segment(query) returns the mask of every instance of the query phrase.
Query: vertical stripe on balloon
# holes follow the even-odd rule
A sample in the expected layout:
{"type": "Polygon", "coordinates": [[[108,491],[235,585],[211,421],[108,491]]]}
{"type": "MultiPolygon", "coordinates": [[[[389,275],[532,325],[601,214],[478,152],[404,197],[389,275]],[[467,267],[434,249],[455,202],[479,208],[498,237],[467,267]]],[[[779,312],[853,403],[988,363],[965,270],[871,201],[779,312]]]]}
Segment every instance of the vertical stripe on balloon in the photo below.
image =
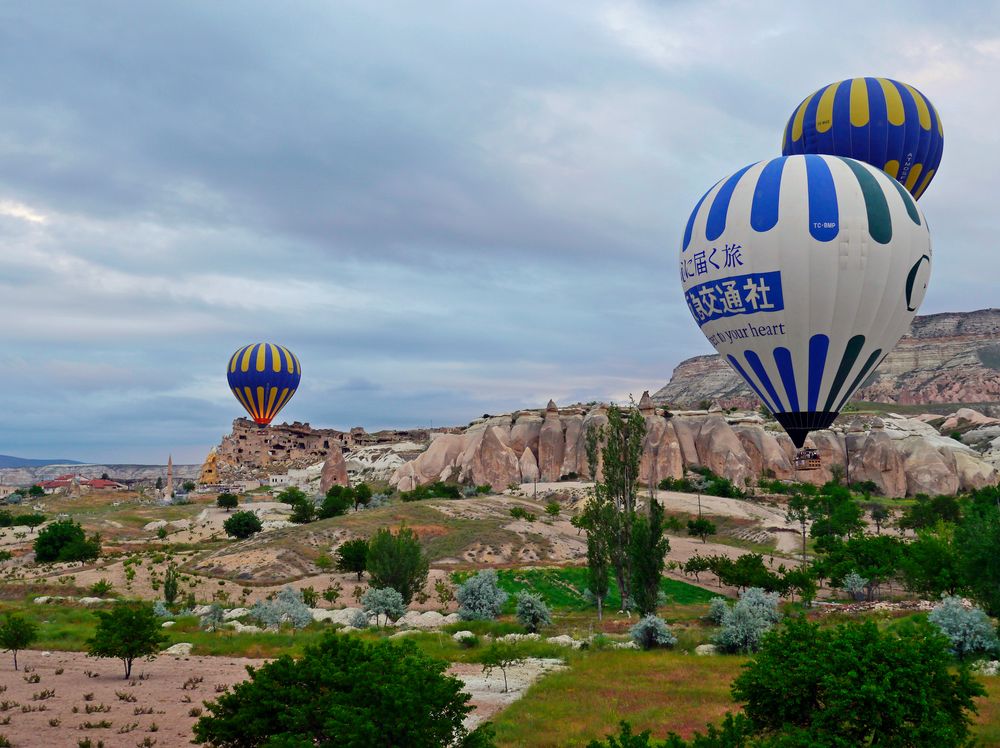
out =
{"type": "Polygon", "coordinates": [[[271,360],[271,367],[273,372],[280,373],[282,365],[281,358],[277,346],[273,344],[268,344],[271,360]]]}
{"type": "Polygon", "coordinates": [[[808,412],[817,412],[819,392],[822,382],[829,345],[828,335],[818,334],[811,337],[809,343],[808,393],[808,412]]]}
{"type": "Polygon", "coordinates": [[[874,366],[876,361],[882,352],[881,349],[876,349],[870,356],[855,379],[847,389],[837,406],[837,411],[841,410],[846,402],[857,389],[874,366]]]}
{"type": "Polygon", "coordinates": [[[789,405],[789,410],[793,412],[800,410],[799,405],[793,365],[791,354],[788,348],[782,347],[776,347],[773,353],[774,360],[783,384],[789,405]]]}
{"type": "Polygon", "coordinates": [[[751,350],[746,350],[744,356],[770,396],[777,409],[775,412],[784,411],[783,404],[770,379],[757,353],[751,350]]]}
{"type": "Polygon", "coordinates": [[[750,386],[758,396],[762,403],[773,412],[778,412],[775,406],[770,403],[754,381],[743,368],[736,358],[730,354],[727,357],[730,363],[737,371],[740,375],[750,386]]]}
{"type": "Polygon", "coordinates": [[[886,198],[875,176],[860,163],[852,159],[840,158],[853,172],[861,188],[865,203],[868,222],[868,231],[873,240],[881,244],[886,244],[890,242],[892,237],[891,217],[886,198]]]}
{"type": "Polygon", "coordinates": [[[825,411],[831,411],[845,381],[856,361],[865,342],[865,335],[855,335],[848,341],[840,364],[836,373],[823,409],[825,411]]]}
{"type": "Polygon", "coordinates": [[[894,84],[885,78],[878,78],[877,81],[882,89],[886,107],[887,118],[890,125],[897,126],[903,125],[905,118],[904,110],[902,100],[898,90],[894,84]]]}
{"type": "Polygon", "coordinates": [[[249,365],[251,354],[253,348],[252,344],[243,350],[243,354],[240,366],[240,370],[243,372],[247,372],[249,369],[249,365]]]}
{"type": "Polygon", "coordinates": [[[265,371],[266,359],[266,344],[258,344],[256,347],[256,371],[261,372],[265,371]]]}
{"type": "Polygon", "coordinates": [[[708,213],[706,228],[706,240],[713,241],[718,238],[725,230],[729,206],[732,195],[739,181],[748,169],[756,164],[751,164],[739,170],[728,178],[716,194],[708,213]]]}
{"type": "MultiPolygon", "coordinates": [[[[892,179],[891,182],[896,189],[902,201],[911,220],[917,225],[921,225],[921,219],[915,203],[914,198],[896,179],[892,179]]],[[[925,181],[924,187],[929,180],[929,176],[925,181]]],[[[919,197],[919,194],[914,197],[919,197]]]]}
{"type": "Polygon", "coordinates": [[[792,140],[796,142],[800,140],[802,136],[803,124],[806,108],[815,96],[815,92],[801,103],[793,118],[792,125],[792,140]]]}
{"type": "Polygon", "coordinates": [[[692,237],[693,225],[704,201],[712,191],[718,183],[706,191],[697,203],[694,209],[690,215],[686,227],[682,247],[682,251],[686,251],[689,246],[692,237]]]}
{"type": "Polygon", "coordinates": [[[764,168],[759,175],[752,200],[750,222],[753,229],[759,232],[766,232],[775,226],[778,220],[779,199],[782,174],[786,158],[781,157],[772,160],[764,168]]]}
{"type": "Polygon", "coordinates": [[[828,165],[820,155],[805,155],[809,209],[809,232],[816,240],[824,242],[833,240],[837,236],[839,229],[838,205],[835,184],[828,165]]]}

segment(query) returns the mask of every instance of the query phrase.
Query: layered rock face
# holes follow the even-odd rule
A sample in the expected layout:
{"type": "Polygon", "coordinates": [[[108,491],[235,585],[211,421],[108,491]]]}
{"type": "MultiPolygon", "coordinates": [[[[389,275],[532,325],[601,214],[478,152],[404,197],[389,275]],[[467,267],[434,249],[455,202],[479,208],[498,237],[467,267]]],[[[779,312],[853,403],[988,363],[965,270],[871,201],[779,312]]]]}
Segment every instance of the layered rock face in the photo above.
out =
{"type": "MultiPolygon", "coordinates": [[[[819,452],[822,468],[810,471],[796,471],[792,441],[754,413],[666,417],[658,412],[647,392],[638,404],[646,425],[640,464],[640,481],[655,485],[665,478],[681,478],[687,468],[703,466],[743,487],[752,486],[761,475],[820,484],[830,481],[836,468],[849,474],[851,482],[872,481],[883,495],[898,497],[920,493],[950,494],[995,484],[1000,480],[996,467],[970,447],[939,433],[930,423],[899,417],[855,421],[846,431],[813,432],[806,444],[819,452]]],[[[455,480],[502,489],[513,483],[549,482],[569,477],[590,478],[585,439],[589,429],[607,424],[606,408],[600,404],[584,414],[576,407],[562,414],[551,401],[541,417],[536,411],[493,417],[475,423],[462,434],[443,434],[436,437],[425,451],[396,469],[389,482],[403,491],[438,480],[455,480]]],[[[975,422],[977,430],[997,427],[1000,442],[1000,421],[975,422]]]]}
{"type": "Polygon", "coordinates": [[[429,430],[391,430],[369,433],[357,426],[348,432],[331,429],[315,429],[307,423],[276,424],[263,428],[245,418],[234,419],[232,432],[224,437],[219,446],[213,449],[213,479],[204,483],[226,482],[244,479],[256,479],[324,462],[334,452],[355,452],[367,459],[369,451],[413,442],[425,446],[430,440],[429,430]]]}
{"type": "MultiPolygon", "coordinates": [[[[854,397],[858,400],[915,404],[946,403],[1000,403],[1000,309],[988,309],[965,313],[948,313],[915,317],[909,332],[854,397]]],[[[653,401],[681,408],[696,408],[705,399],[723,407],[759,408],[760,402],[738,375],[716,355],[688,359],[676,367],[669,383],[653,395],[653,401]]]]}

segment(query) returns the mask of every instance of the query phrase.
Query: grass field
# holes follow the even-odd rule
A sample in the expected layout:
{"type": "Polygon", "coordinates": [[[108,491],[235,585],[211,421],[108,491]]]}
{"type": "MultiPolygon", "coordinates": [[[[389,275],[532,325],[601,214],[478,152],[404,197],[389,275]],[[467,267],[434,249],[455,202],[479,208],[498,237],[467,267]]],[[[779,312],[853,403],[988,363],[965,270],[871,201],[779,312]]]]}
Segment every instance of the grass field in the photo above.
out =
{"type": "MultiPolygon", "coordinates": [[[[502,569],[497,571],[499,586],[510,595],[503,612],[512,613],[515,608],[514,596],[523,590],[540,595],[551,609],[577,611],[592,610],[594,606],[584,598],[583,593],[587,586],[587,569],[582,567],[555,567],[528,569],[502,569]]],[[[667,599],[668,604],[679,605],[707,604],[717,594],[691,584],[663,577],[660,587],[667,599]]],[[[613,584],[605,605],[605,610],[616,610],[620,608],[621,602],[617,587],[613,584]]],[[[473,572],[455,572],[452,576],[454,583],[460,583],[470,576],[473,572]]]]}
{"type": "MultiPolygon", "coordinates": [[[[577,746],[617,730],[618,721],[626,719],[639,731],[649,728],[658,739],[673,731],[687,737],[739,707],[730,698],[729,687],[747,658],[732,656],[700,657],[692,653],[695,646],[711,639],[713,628],[700,619],[711,593],[681,582],[672,582],[666,589],[678,603],[662,609],[679,641],[675,650],[647,651],[594,649],[575,651],[542,641],[523,641],[515,645],[520,657],[561,657],[569,668],[550,675],[533,685],[527,695],[494,718],[499,745],[508,748],[577,746]]],[[[164,631],[169,643],[191,642],[194,655],[267,658],[283,654],[296,655],[331,629],[327,624],[313,624],[301,631],[246,633],[200,631],[197,617],[178,617],[174,626],[164,631]]],[[[92,610],[74,605],[38,605],[22,600],[0,602],[0,613],[17,611],[39,624],[39,638],[32,649],[83,651],[98,622],[92,610]]],[[[576,589],[584,577],[584,569],[535,569],[501,572],[502,584],[509,589],[525,588],[545,590],[548,597],[564,610],[550,634],[568,631],[582,637],[593,624],[593,611],[574,610],[578,597],[565,586],[576,589]]],[[[524,631],[509,615],[502,620],[461,622],[441,632],[422,632],[406,637],[427,654],[449,662],[480,662],[488,637],[524,631]],[[478,646],[464,649],[450,635],[461,628],[471,630],[481,637],[478,646]]],[[[978,702],[976,735],[980,745],[1000,745],[1000,678],[980,678],[989,694],[978,702]]],[[[375,629],[353,634],[368,639],[385,638],[396,630],[375,629]]],[[[912,616],[902,618],[878,617],[880,624],[891,627],[912,616]]],[[[614,630],[618,634],[626,633],[628,622],[623,618],[614,630]]],[[[0,660],[0,671],[9,666],[0,660]]]]}

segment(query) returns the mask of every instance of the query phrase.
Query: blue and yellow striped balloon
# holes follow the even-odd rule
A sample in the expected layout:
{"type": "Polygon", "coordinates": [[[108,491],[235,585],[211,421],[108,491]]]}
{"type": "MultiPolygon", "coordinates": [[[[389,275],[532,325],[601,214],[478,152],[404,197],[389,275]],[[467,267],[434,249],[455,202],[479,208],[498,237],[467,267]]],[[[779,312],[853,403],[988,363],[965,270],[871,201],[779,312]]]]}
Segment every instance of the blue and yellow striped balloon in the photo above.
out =
{"type": "Polygon", "coordinates": [[[267,426],[295,393],[301,378],[301,368],[297,357],[285,347],[269,343],[256,343],[241,347],[230,358],[227,369],[228,382],[232,392],[256,423],[263,426],[267,426]]]}
{"type": "Polygon", "coordinates": [[[912,86],[885,78],[866,77],[846,80],[830,84],[810,95],[794,111],[785,128],[782,146],[782,155],[825,154],[852,158],[872,165],[898,180],[918,200],[924,193],[938,169],[943,153],[943,128],[937,112],[930,100],[912,86]]]}

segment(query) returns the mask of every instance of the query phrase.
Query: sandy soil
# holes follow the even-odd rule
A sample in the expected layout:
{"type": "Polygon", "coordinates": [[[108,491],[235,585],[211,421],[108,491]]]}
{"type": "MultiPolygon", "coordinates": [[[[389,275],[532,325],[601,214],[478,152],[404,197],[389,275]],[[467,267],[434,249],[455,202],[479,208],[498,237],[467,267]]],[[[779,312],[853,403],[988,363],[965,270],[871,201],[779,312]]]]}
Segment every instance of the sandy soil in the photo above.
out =
{"type": "MultiPolygon", "coordinates": [[[[132,748],[147,738],[154,739],[156,748],[191,746],[192,728],[197,718],[190,713],[216,697],[217,691],[246,679],[246,665],[260,666],[265,660],[219,657],[177,658],[163,654],[154,661],[134,664],[132,680],[123,679],[124,669],[118,660],[94,659],[77,652],[44,652],[29,650],[19,654],[19,666],[28,665],[31,673],[14,672],[7,653],[0,662],[0,687],[7,686],[0,696],[0,707],[7,706],[0,714],[0,723],[9,716],[10,724],[0,725],[0,735],[5,735],[15,748],[60,747],[75,748],[80,739],[90,738],[96,746],[98,739],[108,748],[132,748]],[[81,728],[84,723],[98,724],[105,720],[112,724],[108,727],[81,728]],[[32,699],[50,689],[55,693],[46,699],[32,699]],[[38,683],[27,683],[24,677],[39,677],[38,683]],[[24,705],[41,711],[22,712],[24,705]],[[87,714],[86,708],[107,710],[87,714]]],[[[466,721],[471,726],[489,718],[525,694],[528,687],[546,673],[564,667],[561,661],[529,659],[507,670],[509,692],[503,693],[503,678],[499,670],[486,677],[480,665],[457,663],[447,671],[464,682],[476,710],[466,721]]]]}
{"type": "Polygon", "coordinates": [[[123,666],[119,660],[89,658],[78,652],[53,652],[47,656],[37,650],[19,653],[19,665],[27,665],[33,670],[27,677],[39,676],[39,683],[26,683],[24,673],[14,673],[7,653],[0,662],[0,684],[7,687],[0,700],[19,703],[0,713],[0,722],[9,716],[10,724],[0,726],[0,731],[18,748],[32,746],[75,747],[80,739],[90,738],[96,746],[98,739],[108,748],[132,748],[148,737],[155,740],[157,748],[190,745],[192,726],[196,720],[190,710],[202,708],[202,702],[215,698],[217,688],[227,687],[246,678],[245,665],[259,665],[262,661],[236,658],[194,657],[183,659],[162,655],[152,662],[135,662],[131,680],[125,680],[123,666]],[[97,724],[104,720],[111,722],[111,727],[80,728],[85,723],[97,724]],[[55,691],[52,697],[36,700],[32,697],[48,690],[55,691]],[[86,714],[87,707],[94,709],[103,705],[108,710],[86,714]],[[26,706],[45,710],[26,713],[21,710],[26,706]],[[150,714],[136,714],[136,710],[151,710],[150,714]],[[122,701],[117,693],[134,700],[122,701]],[[203,678],[200,682],[188,682],[193,678],[203,678]]]}

